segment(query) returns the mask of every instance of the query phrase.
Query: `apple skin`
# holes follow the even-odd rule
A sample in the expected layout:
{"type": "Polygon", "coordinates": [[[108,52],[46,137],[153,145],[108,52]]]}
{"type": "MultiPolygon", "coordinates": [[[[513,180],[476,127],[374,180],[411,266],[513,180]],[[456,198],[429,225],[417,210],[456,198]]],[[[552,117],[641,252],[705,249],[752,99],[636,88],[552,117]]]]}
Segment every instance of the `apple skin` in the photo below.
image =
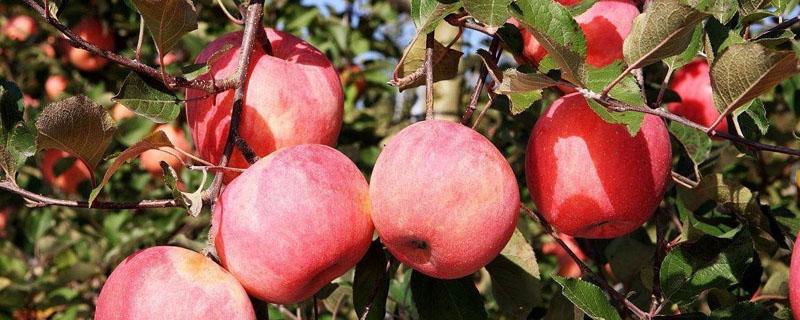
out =
{"type": "MultiPolygon", "coordinates": [[[[267,28],[266,32],[272,44],[274,56],[265,55],[259,45],[254,50],[239,131],[241,136],[259,157],[263,157],[280,148],[303,144],[320,144],[335,146],[341,126],[343,111],[343,91],[337,72],[329,60],[314,47],[293,35],[267,28]]],[[[199,99],[208,93],[189,88],[186,103],[187,119],[194,142],[201,157],[213,163],[218,163],[223,151],[228,131],[234,91],[230,90],[205,99],[199,99]]],[[[209,44],[197,57],[197,63],[204,63],[227,45],[230,49],[213,62],[210,73],[214,79],[224,79],[235,73],[242,36],[242,32],[234,32],[221,37],[209,44]]],[[[235,148],[228,167],[245,168],[249,165],[239,150],[235,148]]],[[[237,175],[233,171],[225,174],[226,183],[237,175]]],[[[212,79],[207,73],[199,79],[212,79]]]]}
{"type": "Polygon", "coordinates": [[[12,40],[21,42],[25,41],[38,30],[36,22],[32,17],[25,15],[18,15],[12,17],[8,20],[3,28],[3,32],[5,36],[12,40]]]}
{"type": "Polygon", "coordinates": [[[123,120],[125,119],[132,118],[136,116],[136,113],[119,103],[115,103],[112,107],[110,111],[111,111],[111,115],[114,120],[118,122],[123,120]]]}
{"type": "MultiPolygon", "coordinates": [[[[630,32],[634,18],[640,14],[638,7],[634,2],[627,0],[599,0],[593,6],[574,18],[585,34],[587,45],[587,64],[600,68],[604,67],[624,58],[622,49],[624,40],[630,32]]],[[[523,53],[524,59],[518,59],[518,62],[532,62],[537,64],[547,55],[546,51],[525,27],[520,29],[524,47],[523,53]]],[[[562,5],[571,6],[581,1],[559,1],[562,5]]],[[[520,26],[519,20],[508,21],[519,28],[520,26]]]]}
{"type": "Polygon", "coordinates": [[[377,159],[371,178],[370,193],[373,205],[373,221],[382,242],[399,261],[429,276],[442,279],[454,279],[472,274],[493,260],[509,241],[516,224],[520,206],[518,185],[514,174],[506,159],[489,140],[475,131],[460,124],[441,120],[427,120],[410,125],[401,131],[390,140],[377,159]]]}
{"type": "Polygon", "coordinates": [[[47,96],[50,100],[55,100],[64,93],[68,85],[69,81],[65,76],[61,75],[54,75],[47,78],[45,85],[45,92],[47,96]]]}
{"type": "Polygon", "coordinates": [[[130,319],[256,319],[254,310],[245,291],[232,275],[208,258],[198,253],[184,248],[167,246],[158,246],[139,251],[128,257],[116,267],[106,281],[97,300],[94,320],[130,319]]]}
{"type": "MultiPolygon", "coordinates": [[[[178,158],[167,152],[156,150],[147,150],[140,155],[140,162],[143,168],[155,177],[160,177],[164,174],[160,165],[160,161],[164,161],[179,174],[183,167],[183,163],[187,160],[185,155],[170,148],[163,148],[166,150],[178,156],[178,158]]],[[[162,130],[175,147],[184,151],[190,151],[191,147],[185,136],[183,129],[177,126],[169,124],[163,124],[155,127],[153,132],[162,130]]]]}
{"type": "MultiPolygon", "coordinates": [[[[667,104],[669,111],[676,114],[684,117],[692,121],[707,127],[713,124],[713,123],[720,114],[714,103],[710,75],[710,68],[708,62],[704,59],[697,59],[688,64],[676,71],[670,87],[673,90],[680,96],[682,101],[667,104]]],[[[727,132],[728,128],[727,121],[723,121],[717,126],[716,130],[720,132],[727,132]]]]}
{"type": "Polygon", "coordinates": [[[56,176],[55,167],[61,159],[72,157],[72,155],[64,151],[53,149],[48,149],[44,154],[41,167],[43,177],[45,181],[55,188],[60,190],[67,194],[76,194],[80,184],[91,179],[91,174],[88,168],[82,161],[75,159],[74,164],[59,175],[56,176]]]}
{"type": "MultiPolygon", "coordinates": [[[[542,245],[542,254],[556,256],[559,267],[557,271],[560,276],[574,278],[581,276],[582,272],[579,266],[557,242],[553,241],[542,245]]],[[[559,234],[559,237],[580,260],[585,261],[587,257],[573,237],[563,234],[559,234]]]]}
{"type": "MultiPolygon", "coordinates": [[[[115,49],[114,38],[111,30],[102,24],[97,19],[91,18],[85,18],[76,25],[71,30],[86,41],[93,44],[99,48],[111,51],[115,49]]],[[[66,55],[71,64],[81,71],[90,72],[98,71],[107,65],[109,61],[106,59],[92,54],[88,51],[81,49],[75,48],[69,45],[65,45],[66,55]]]]}
{"type": "Polygon", "coordinates": [[[309,298],[327,284],[355,266],[368,250],[374,231],[370,216],[369,188],[366,179],[353,162],[338,151],[328,146],[308,144],[280,149],[257,162],[226,186],[215,207],[211,232],[221,262],[240,282],[249,294],[267,302],[282,304],[296,303],[309,298]]]}
{"type": "MultiPolygon", "coordinates": [[[[800,319],[800,241],[795,241],[792,252],[790,264],[789,279],[788,281],[790,305],[794,319],[800,319]]],[[[799,233],[797,237],[800,237],[799,233]]]]}
{"type": "Polygon", "coordinates": [[[526,178],[533,200],[547,221],[559,231],[571,236],[586,238],[613,238],[629,233],[650,218],[662,199],[669,178],[671,162],[671,148],[668,131],[660,118],[652,115],[645,115],[640,132],[632,138],[623,125],[607,123],[594,113],[581,93],[573,93],[556,100],[535,124],[528,144],[525,164],[526,178]]]}

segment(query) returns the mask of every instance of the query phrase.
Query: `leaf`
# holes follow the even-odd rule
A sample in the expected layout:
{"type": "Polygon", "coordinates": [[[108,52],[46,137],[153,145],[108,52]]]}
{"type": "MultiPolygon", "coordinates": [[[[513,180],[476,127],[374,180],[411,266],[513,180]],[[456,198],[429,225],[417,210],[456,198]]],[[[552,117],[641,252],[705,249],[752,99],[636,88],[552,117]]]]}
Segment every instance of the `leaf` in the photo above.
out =
{"type": "Polygon", "coordinates": [[[0,142],[5,143],[16,124],[23,120],[23,112],[24,106],[22,101],[23,97],[21,92],[17,85],[13,82],[0,78],[0,142]]]}
{"type": "Polygon", "coordinates": [[[133,4],[142,15],[145,23],[156,44],[159,53],[163,55],[172,49],[180,40],[182,36],[192,31],[197,29],[197,13],[193,3],[189,0],[132,0],[133,4]]]}
{"type": "Polygon", "coordinates": [[[464,9],[471,15],[480,22],[484,23],[487,27],[496,29],[503,25],[509,17],[508,5],[509,6],[513,0],[463,0],[464,9]]]}
{"type": "Polygon", "coordinates": [[[512,68],[506,70],[503,72],[502,81],[496,90],[496,92],[500,94],[517,93],[522,93],[537,90],[539,90],[557,85],[557,82],[550,78],[544,75],[536,73],[524,73],[512,68]]]}
{"type": "Polygon", "coordinates": [[[116,127],[113,120],[103,107],[84,96],[74,96],[61,101],[50,104],[39,116],[36,122],[36,127],[38,131],[37,143],[39,149],[58,149],[68,152],[82,161],[92,170],[97,167],[113,137],[116,127]]]}
{"type": "Polygon", "coordinates": [[[524,92],[516,93],[507,93],[508,99],[510,103],[509,109],[512,115],[517,115],[523,112],[529,108],[537,101],[541,100],[542,96],[542,90],[535,90],[533,91],[524,92]]]}
{"type": "Polygon", "coordinates": [[[604,253],[614,273],[615,277],[619,279],[624,283],[630,283],[638,277],[644,269],[651,268],[653,255],[656,249],[649,241],[649,239],[645,240],[641,237],[635,237],[641,233],[637,232],[612,240],[606,248],[604,253]]]}
{"type": "Polygon", "coordinates": [[[714,16],[718,20],[725,24],[729,22],[737,12],[738,5],[737,0],[690,0],[686,2],[697,10],[714,16]]]}
{"type": "Polygon", "coordinates": [[[724,289],[741,281],[748,264],[753,262],[753,249],[749,233],[743,230],[733,239],[722,239],[706,236],[694,243],[685,243],[674,249],[666,256],[661,266],[659,278],[665,297],[677,303],[691,302],[701,292],[710,288],[717,288],[724,289]]]}
{"type": "Polygon", "coordinates": [[[771,89],[780,82],[798,73],[798,60],[794,52],[785,50],[774,50],[757,43],[732,44],[713,62],[710,73],[715,104],[718,110],[734,109],[745,104],[771,89]]]}
{"type": "Polygon", "coordinates": [[[611,304],[601,289],[597,286],[591,283],[577,279],[564,278],[557,275],[553,275],[553,279],[563,287],[562,294],[571,301],[587,315],[593,319],[612,320],[621,320],[620,316],[611,304]]]}
{"type": "Polygon", "coordinates": [[[671,70],[676,70],[682,67],[690,62],[702,51],[703,37],[703,29],[702,25],[698,24],[695,28],[694,32],[691,37],[689,44],[685,50],[681,53],[677,55],[668,58],[663,61],[671,70]]]}
{"type": "Polygon", "coordinates": [[[492,293],[502,312],[513,319],[525,319],[533,307],[541,303],[541,299],[539,283],[540,279],[539,269],[533,249],[519,230],[515,230],[510,240],[498,257],[486,266],[492,281],[492,293]]]}
{"type": "Polygon", "coordinates": [[[697,24],[703,20],[707,15],[687,5],[683,4],[678,0],[659,0],[650,3],[645,12],[635,18],[630,33],[623,43],[623,53],[626,62],[630,68],[640,68],[678,54],[684,52],[690,43],[697,24]]]}
{"type": "MultiPolygon", "coordinates": [[[[759,99],[755,99],[748,105],[750,106],[739,108],[733,112],[735,128],[735,130],[745,138],[751,141],[758,141],[767,133],[770,124],[767,118],[764,102],[759,99]]],[[[736,144],[737,149],[746,154],[756,157],[756,152],[746,147],[736,144]]]]}
{"type": "Polygon", "coordinates": [[[688,127],[676,122],[671,122],[669,126],[669,131],[679,142],[686,152],[692,164],[693,170],[698,179],[701,177],[699,169],[699,165],[709,158],[712,144],[710,137],[702,131],[688,127]]]}
{"type": "MultiPolygon", "coordinates": [[[[630,135],[634,136],[638,133],[645,115],[640,112],[612,112],[592,99],[588,99],[590,107],[606,122],[625,125],[630,135]]],[[[641,90],[632,74],[628,74],[609,92],[609,96],[631,105],[642,106],[645,104],[644,97],[642,97],[641,90]]],[[[595,92],[600,92],[609,83],[619,76],[623,72],[621,63],[614,63],[603,68],[596,68],[592,67],[588,68],[586,88],[595,92]]]]}
{"type": "Polygon", "coordinates": [[[531,33],[547,51],[549,55],[561,69],[563,78],[584,88],[583,82],[585,74],[586,42],[583,32],[568,10],[553,0],[521,0],[516,2],[516,7],[510,11],[531,33]]]}
{"type": "Polygon", "coordinates": [[[738,0],[739,11],[743,16],[747,16],[756,13],[760,9],[770,4],[771,0],[738,0]]]}
{"type": "MultiPolygon", "coordinates": [[[[418,34],[414,41],[407,48],[397,66],[396,73],[398,79],[390,83],[402,90],[417,87],[425,84],[424,70],[423,65],[425,58],[426,47],[425,42],[426,38],[425,34],[418,34]]],[[[437,41],[434,41],[433,52],[433,59],[434,63],[433,74],[433,78],[434,82],[451,79],[455,77],[458,73],[458,67],[462,53],[459,51],[447,48],[437,41]]]]}
{"type": "Polygon", "coordinates": [[[203,170],[203,176],[197,190],[191,193],[181,191],[178,187],[178,179],[175,170],[164,161],[160,161],[160,165],[164,173],[162,178],[166,185],[172,190],[173,198],[187,210],[189,215],[196,218],[200,213],[203,205],[202,200],[202,189],[206,182],[208,176],[206,170],[203,170]]]}
{"type": "Polygon", "coordinates": [[[560,289],[559,291],[554,294],[547,309],[547,313],[543,319],[544,320],[584,320],[584,313],[563,295],[560,289]]]}
{"type": "Polygon", "coordinates": [[[163,147],[174,147],[172,143],[163,131],[155,131],[137,143],[129,147],[117,156],[116,158],[108,168],[100,184],[91,191],[88,201],[90,206],[108,182],[113,174],[120,168],[122,164],[131,159],[135,158],[147,150],[156,149],[163,147]]]}
{"type": "Polygon", "coordinates": [[[353,303],[359,319],[367,319],[380,320],[384,318],[386,310],[386,302],[389,289],[389,284],[390,276],[387,269],[388,260],[380,240],[374,240],[365,256],[356,264],[353,285],[353,303]],[[369,312],[365,318],[364,313],[369,304],[369,312]]]}
{"type": "Polygon", "coordinates": [[[154,81],[150,81],[143,78],[135,72],[130,72],[124,81],[119,93],[112,100],[119,103],[138,114],[157,123],[164,123],[172,121],[179,115],[181,108],[179,101],[173,94],[154,81]]]}
{"type": "Polygon", "coordinates": [[[410,286],[413,300],[419,313],[420,319],[432,320],[447,319],[472,320],[489,319],[483,306],[483,301],[471,277],[451,280],[445,280],[432,278],[413,270],[411,275],[410,286]]]}
{"type": "Polygon", "coordinates": [[[443,19],[447,15],[457,10],[462,6],[458,0],[447,4],[441,3],[436,0],[410,0],[410,12],[418,31],[418,34],[426,34],[434,30],[443,19]]]}
{"type": "Polygon", "coordinates": [[[0,79],[0,166],[8,179],[15,181],[17,169],[22,166],[29,157],[33,156],[36,150],[35,132],[35,128],[31,128],[23,122],[23,111],[22,94],[16,84],[12,82],[0,79]]]}

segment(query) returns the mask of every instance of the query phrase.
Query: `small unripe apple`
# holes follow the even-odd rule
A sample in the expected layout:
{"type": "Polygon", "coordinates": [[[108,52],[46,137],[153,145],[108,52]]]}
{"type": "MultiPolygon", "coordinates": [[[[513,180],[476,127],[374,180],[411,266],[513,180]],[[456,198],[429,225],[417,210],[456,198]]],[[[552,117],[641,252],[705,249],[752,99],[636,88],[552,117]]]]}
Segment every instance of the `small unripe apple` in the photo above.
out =
{"type": "MultiPolygon", "coordinates": [[[[681,102],[668,103],[668,108],[671,112],[684,117],[692,121],[707,127],[711,125],[721,114],[714,105],[710,74],[710,68],[708,62],[703,59],[697,59],[676,71],[671,83],[670,88],[676,92],[681,98],[681,102]]],[[[728,132],[727,121],[723,121],[717,126],[716,131],[723,132],[728,132]]]]}
{"type": "MultiPolygon", "coordinates": [[[[622,49],[624,40],[630,32],[634,19],[640,13],[636,4],[629,0],[599,0],[587,10],[574,18],[584,33],[586,40],[586,63],[599,69],[624,58],[622,49]]],[[[536,39],[524,28],[520,28],[524,47],[523,55],[525,59],[537,64],[548,54],[536,39]]],[[[559,1],[562,5],[569,6],[579,3],[580,1],[568,1],[559,1]]],[[[517,20],[509,21],[517,27],[521,26],[517,20]]]]}
{"type": "MultiPolygon", "coordinates": [[[[790,266],[788,284],[790,305],[794,319],[800,319],[800,241],[795,241],[793,248],[790,262],[790,266]]],[[[795,239],[800,239],[800,234],[799,236],[795,239]]]]}
{"type": "Polygon", "coordinates": [[[60,190],[67,194],[74,194],[78,192],[78,187],[83,183],[88,182],[91,178],[91,174],[87,166],[81,161],[64,151],[53,149],[49,149],[44,154],[41,168],[43,177],[45,181],[55,188],[60,190]],[[74,163],[59,173],[56,167],[60,165],[61,161],[74,161],[74,163]]]}
{"type": "MultiPolygon", "coordinates": [[[[107,27],[94,18],[85,18],[72,28],[72,31],[86,41],[96,46],[101,49],[108,50],[115,50],[114,38],[110,28],[107,27]]],[[[77,69],[88,72],[98,71],[107,65],[109,61],[107,59],[94,55],[88,51],[70,46],[66,46],[66,54],[69,60],[77,69]]]]}
{"type": "Polygon", "coordinates": [[[281,149],[258,161],[226,186],[216,205],[212,225],[215,246],[222,263],[240,282],[249,294],[267,302],[282,304],[296,303],[309,298],[331,281],[353,268],[364,255],[370,245],[374,230],[370,217],[369,187],[365,178],[353,162],[340,152],[328,146],[308,144],[281,149]]]}
{"type": "Polygon", "coordinates": [[[116,267],[106,281],[97,300],[94,320],[130,319],[256,319],[253,307],[245,291],[235,278],[214,262],[201,254],[180,247],[158,246],[139,251],[128,257],[116,267]]]}
{"type": "Polygon", "coordinates": [[[460,278],[472,274],[493,260],[509,241],[516,224],[520,206],[518,185],[514,174],[506,159],[489,140],[475,131],[460,124],[441,120],[426,120],[407,127],[392,138],[378,157],[371,177],[370,194],[373,205],[373,220],[379,236],[390,252],[401,262],[432,277],[446,279],[460,278]]]}
{"type": "Polygon", "coordinates": [[[37,25],[35,21],[32,17],[25,15],[17,15],[9,18],[3,28],[4,35],[12,40],[23,42],[25,41],[32,35],[37,31],[37,25]]]}
{"type": "Polygon", "coordinates": [[[55,100],[62,95],[65,91],[68,85],[69,81],[65,76],[61,75],[52,75],[46,80],[45,85],[45,92],[47,96],[50,100],[55,100]]]}
{"type": "Polygon", "coordinates": [[[132,118],[136,116],[136,113],[119,103],[115,103],[112,107],[110,111],[111,111],[111,115],[114,120],[118,122],[123,120],[125,119],[132,118]]]}
{"type": "Polygon", "coordinates": [[[525,164],[526,178],[533,200],[547,221],[559,231],[571,236],[587,238],[612,238],[626,234],[634,230],[651,217],[662,199],[668,181],[671,164],[671,147],[668,132],[662,120],[654,115],[645,115],[637,136],[631,137],[624,125],[607,123],[591,110],[585,99],[579,92],[565,96],[555,101],[536,122],[528,144],[525,164]]]}
{"type": "MultiPolygon", "coordinates": [[[[573,278],[578,277],[583,273],[578,265],[567,252],[567,251],[556,242],[552,241],[542,245],[542,253],[546,255],[551,255],[556,257],[558,265],[558,274],[563,277],[568,277],[573,278]]],[[[559,237],[567,246],[580,260],[585,261],[587,257],[573,237],[563,234],[559,234],[559,237]]]]}
{"type": "MultiPolygon", "coordinates": [[[[187,158],[184,154],[169,148],[163,148],[171,153],[158,150],[150,150],[143,152],[140,156],[140,161],[144,169],[154,176],[159,177],[163,175],[163,171],[160,165],[160,161],[164,161],[179,174],[187,158]]],[[[172,143],[174,147],[187,152],[191,151],[191,147],[185,136],[183,129],[177,126],[169,124],[164,124],[156,126],[153,131],[162,131],[172,143]]]]}
{"type": "MultiPolygon", "coordinates": [[[[341,126],[343,110],[343,93],[339,77],[330,61],[314,47],[293,35],[267,28],[266,32],[271,42],[274,56],[266,55],[258,44],[254,50],[239,131],[240,135],[259,157],[263,157],[280,148],[302,144],[316,144],[335,145],[341,126]]],[[[209,95],[205,92],[191,89],[187,91],[186,114],[193,140],[201,157],[213,163],[218,163],[223,151],[229,126],[234,90],[226,91],[204,99],[199,99],[209,95]]],[[[225,79],[235,73],[242,39],[242,32],[234,32],[221,37],[209,44],[197,57],[197,63],[204,63],[214,56],[218,57],[212,64],[210,72],[199,79],[225,79]]],[[[228,163],[229,167],[246,168],[248,164],[237,147],[228,163]]],[[[225,182],[230,181],[236,174],[227,172],[225,182]]]]}

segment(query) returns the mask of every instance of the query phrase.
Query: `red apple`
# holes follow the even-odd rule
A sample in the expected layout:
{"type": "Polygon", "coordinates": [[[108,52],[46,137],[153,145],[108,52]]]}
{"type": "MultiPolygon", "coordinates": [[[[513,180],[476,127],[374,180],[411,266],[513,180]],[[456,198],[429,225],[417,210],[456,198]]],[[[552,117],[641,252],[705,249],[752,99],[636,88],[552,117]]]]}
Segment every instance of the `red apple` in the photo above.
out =
{"type": "Polygon", "coordinates": [[[116,103],[112,106],[111,111],[111,115],[114,120],[118,122],[123,120],[125,119],[132,118],[136,116],[136,113],[135,113],[126,107],[121,104],[117,103],[116,103]]]}
{"type": "Polygon", "coordinates": [[[62,95],[65,91],[68,85],[69,81],[65,76],[61,75],[52,75],[46,80],[45,85],[45,92],[47,96],[50,100],[55,100],[62,95]]]}
{"type": "MultiPolygon", "coordinates": [[[[790,305],[794,319],[800,319],[800,241],[795,241],[792,253],[790,264],[789,277],[788,284],[790,305]]],[[[800,234],[799,236],[795,239],[800,239],[800,234]]]]}
{"type": "MultiPolygon", "coordinates": [[[[558,266],[558,273],[560,276],[574,278],[581,276],[582,272],[578,265],[567,252],[556,242],[554,241],[543,244],[542,249],[543,254],[555,256],[557,258],[558,266]]],[[[559,234],[559,237],[581,261],[585,261],[587,257],[573,237],[563,234],[559,234]]]]}
{"type": "Polygon", "coordinates": [[[105,283],[97,300],[95,314],[95,320],[132,319],[256,319],[254,310],[245,291],[232,275],[208,258],[198,253],[180,247],[158,246],[139,251],[131,255],[116,267],[105,283]]]}
{"type": "MultiPolygon", "coordinates": [[[[586,11],[574,18],[585,34],[587,45],[587,64],[599,68],[604,67],[616,61],[623,59],[622,49],[624,40],[630,32],[634,19],[640,13],[636,4],[629,0],[600,0],[586,11]]],[[[525,28],[520,28],[524,47],[523,57],[527,60],[537,64],[548,54],[535,38],[525,28]]],[[[577,1],[565,0],[567,1],[558,1],[563,5],[569,6],[581,2],[577,1]]],[[[517,20],[509,21],[517,27],[521,26],[517,20]]]]}
{"type": "Polygon", "coordinates": [[[68,194],[74,194],[78,192],[78,188],[81,183],[88,182],[91,177],[90,169],[81,161],[64,151],[52,149],[45,152],[43,159],[41,168],[43,177],[45,181],[55,188],[60,190],[68,194]],[[56,173],[56,167],[61,160],[70,158],[74,158],[74,163],[62,172],[56,173]]]}
{"type": "Polygon", "coordinates": [[[493,260],[508,242],[515,227],[520,207],[518,186],[513,171],[505,158],[488,139],[463,125],[441,120],[426,120],[407,127],[392,138],[378,157],[371,179],[370,192],[373,205],[373,221],[381,240],[398,260],[411,267],[432,277],[447,279],[459,278],[472,274],[493,260]]]}
{"type": "Polygon", "coordinates": [[[5,238],[7,234],[6,231],[6,227],[8,222],[9,216],[15,212],[17,208],[11,207],[10,206],[0,210],[0,238],[5,238]]]}
{"type": "MultiPolygon", "coordinates": [[[[163,171],[160,165],[160,161],[164,161],[179,174],[183,167],[183,163],[187,160],[185,155],[170,148],[164,148],[162,149],[171,152],[169,153],[159,150],[150,150],[143,152],[140,156],[140,161],[144,169],[154,176],[159,177],[163,176],[163,171]],[[171,154],[177,155],[177,157],[171,154]]],[[[183,129],[177,126],[168,124],[163,124],[155,127],[153,131],[161,131],[165,133],[167,137],[176,148],[185,151],[190,151],[191,147],[185,136],[183,129]]]]}
{"type": "MultiPolygon", "coordinates": [[[[241,136],[258,156],[263,157],[280,148],[302,144],[322,144],[335,146],[341,125],[343,109],[343,93],[339,77],[331,63],[323,54],[309,44],[289,34],[271,29],[265,29],[273,47],[274,56],[266,55],[258,45],[253,53],[243,112],[239,130],[241,136]]],[[[202,100],[207,93],[196,90],[187,90],[187,119],[194,142],[201,157],[213,163],[218,163],[222,154],[228,131],[234,91],[230,90],[202,100]]],[[[201,79],[224,79],[235,73],[242,36],[241,31],[223,36],[211,43],[198,55],[197,62],[204,63],[217,54],[219,58],[212,62],[210,74],[204,75],[201,79]],[[217,53],[225,47],[230,48],[223,53],[217,53]]],[[[235,150],[228,166],[246,169],[247,162],[239,151],[235,150]]],[[[237,175],[229,172],[226,176],[226,183],[237,175]]]]}
{"type": "MultiPolygon", "coordinates": [[[[704,59],[697,59],[676,71],[670,86],[681,98],[682,102],[669,103],[668,108],[670,112],[677,114],[704,126],[710,126],[719,117],[720,113],[715,106],[713,99],[709,63],[704,59]]],[[[724,132],[728,131],[727,121],[723,121],[716,127],[717,131],[724,132]]]]}
{"type": "Polygon", "coordinates": [[[572,236],[588,238],[613,238],[629,233],[650,218],[662,199],[669,177],[671,161],[671,148],[668,132],[662,120],[654,115],[645,115],[640,132],[632,138],[623,125],[607,123],[592,111],[584,97],[575,92],[556,100],[535,124],[527,149],[526,162],[526,178],[533,199],[547,221],[559,231],[572,236]]]}
{"type": "Polygon", "coordinates": [[[242,284],[249,294],[267,302],[282,304],[296,303],[309,298],[324,286],[350,269],[362,258],[370,245],[374,230],[370,217],[370,206],[367,181],[352,161],[332,147],[321,145],[301,145],[281,149],[260,160],[226,186],[217,203],[213,217],[212,230],[215,245],[222,263],[242,284]]]}
{"type": "Polygon", "coordinates": [[[25,41],[33,34],[37,31],[37,25],[35,21],[32,17],[25,15],[18,15],[9,18],[3,28],[4,35],[12,40],[18,41],[22,42],[25,41]]]}
{"type": "MultiPolygon", "coordinates": [[[[115,50],[114,38],[110,29],[93,18],[85,18],[72,28],[72,31],[86,41],[104,50],[115,50]]],[[[98,71],[107,65],[109,61],[106,59],[92,54],[86,50],[75,48],[71,46],[66,46],[66,54],[69,60],[77,69],[88,72],[98,71]]]]}

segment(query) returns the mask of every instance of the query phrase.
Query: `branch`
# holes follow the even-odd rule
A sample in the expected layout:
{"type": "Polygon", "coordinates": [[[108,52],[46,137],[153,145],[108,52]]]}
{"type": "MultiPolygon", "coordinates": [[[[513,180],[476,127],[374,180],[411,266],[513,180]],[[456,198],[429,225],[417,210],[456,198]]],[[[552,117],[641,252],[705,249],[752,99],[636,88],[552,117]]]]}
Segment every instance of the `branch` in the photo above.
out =
{"type": "Polygon", "coordinates": [[[435,40],[433,31],[432,31],[426,35],[426,47],[424,67],[425,71],[426,87],[426,119],[433,119],[434,115],[433,79],[433,51],[435,40]]]}
{"type": "Polygon", "coordinates": [[[91,208],[87,201],[79,201],[59,199],[49,197],[25,190],[8,180],[2,180],[0,183],[0,189],[19,195],[27,201],[29,206],[36,207],[58,206],[65,207],[81,208],[102,209],[112,209],[116,210],[127,209],[167,208],[182,207],[175,199],[156,200],[144,200],[137,202],[125,203],[107,202],[97,201],[93,202],[91,208]]]}
{"type": "Polygon", "coordinates": [[[251,165],[261,159],[253,150],[245,140],[239,136],[235,137],[235,142],[236,146],[240,151],[248,162],[251,165]]]}
{"type": "MultiPolygon", "coordinates": [[[[468,106],[462,118],[461,123],[464,125],[468,125],[470,121],[473,114],[477,107],[477,103],[485,82],[485,78],[487,77],[488,73],[488,68],[485,64],[481,64],[480,73],[478,78],[472,95],[468,106]]],[[[493,57],[497,56],[499,45],[499,38],[493,37],[492,41],[490,45],[490,52],[493,57]]]]}
{"type": "Polygon", "coordinates": [[[643,311],[631,302],[623,295],[610,286],[608,283],[595,273],[571,250],[567,244],[563,242],[558,235],[549,224],[541,215],[538,211],[534,211],[521,203],[520,206],[532,219],[540,224],[546,233],[552,237],[567,253],[575,262],[579,267],[584,275],[588,276],[594,282],[600,286],[606,293],[640,319],[649,319],[648,314],[643,311]]]}
{"type": "Polygon", "coordinates": [[[651,318],[659,312],[663,299],[660,278],[660,267],[667,253],[666,232],[668,222],[665,216],[666,212],[659,210],[655,219],[656,227],[657,246],[653,262],[653,271],[651,303],[649,315],[651,318]]]}

